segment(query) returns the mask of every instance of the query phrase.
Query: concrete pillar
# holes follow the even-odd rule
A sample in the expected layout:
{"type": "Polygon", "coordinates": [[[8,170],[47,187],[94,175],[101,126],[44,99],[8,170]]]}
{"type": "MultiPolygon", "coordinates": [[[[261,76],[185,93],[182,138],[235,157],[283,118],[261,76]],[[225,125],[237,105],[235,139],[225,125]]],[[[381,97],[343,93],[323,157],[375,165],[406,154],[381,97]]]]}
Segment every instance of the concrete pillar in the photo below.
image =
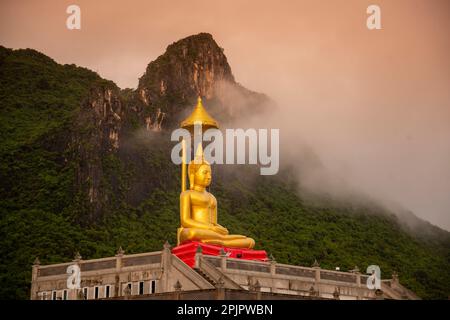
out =
{"type": "Polygon", "coordinates": [[[116,256],[115,254],[116,260],[116,272],[120,272],[122,267],[122,259],[124,255],[125,251],[123,250],[121,246],[120,246],[118,250],[116,256]]]}
{"type": "Polygon", "coordinates": [[[257,280],[255,284],[254,285],[254,289],[256,292],[256,300],[261,300],[261,286],[258,280],[257,280]]]}
{"type": "Polygon", "coordinates": [[[224,281],[222,277],[220,277],[217,282],[216,287],[216,299],[219,300],[225,300],[225,294],[224,281]]]}
{"type": "Polygon", "coordinates": [[[124,300],[128,300],[129,299],[131,295],[131,290],[129,286],[128,288],[128,284],[123,291],[124,293],[124,300]]]}
{"type": "Polygon", "coordinates": [[[320,282],[320,266],[317,261],[317,259],[313,265],[314,270],[315,268],[315,280],[317,283],[320,282]]]}
{"type": "MultiPolygon", "coordinates": [[[[68,294],[68,300],[78,300],[78,298],[79,290],[83,290],[79,288],[77,289],[67,289],[68,291],[67,296],[68,294]]],[[[81,264],[82,258],[78,251],[75,255],[74,260],[72,260],[73,264],[78,266],[80,271],[80,287],[81,285],[81,275],[82,277],[81,268],[81,264]]]]}
{"type": "Polygon", "coordinates": [[[114,296],[117,297],[121,295],[121,291],[120,274],[123,264],[123,259],[122,261],[125,252],[122,248],[121,246],[120,246],[115,256],[116,258],[116,268],[115,281],[114,296]]]}
{"type": "Polygon", "coordinates": [[[394,290],[398,288],[399,286],[399,279],[398,274],[395,270],[392,274],[392,277],[391,286],[394,290]]]}
{"type": "Polygon", "coordinates": [[[319,291],[320,285],[320,279],[321,281],[320,274],[321,270],[320,265],[317,261],[316,259],[313,264],[313,268],[315,269],[315,286],[314,284],[315,290],[315,294],[316,296],[320,296],[320,289],[319,291]]]}
{"type": "Polygon", "coordinates": [[[32,300],[36,300],[38,299],[37,290],[38,292],[37,279],[39,274],[40,262],[38,258],[36,257],[32,266],[32,277],[31,286],[30,299],[32,300]]]}
{"type": "Polygon", "coordinates": [[[195,257],[195,261],[194,268],[200,268],[201,266],[202,249],[203,248],[199,245],[196,250],[195,257]]]}
{"type": "Polygon", "coordinates": [[[273,276],[275,276],[276,272],[276,262],[275,258],[271,255],[270,260],[270,274],[273,276]]]}
{"type": "Polygon", "coordinates": [[[274,280],[276,275],[276,261],[272,254],[271,256],[270,254],[270,272],[272,279],[271,283],[271,287],[270,289],[272,293],[276,293],[277,292],[276,285],[276,281],[274,280]]]}
{"type": "Polygon", "coordinates": [[[182,287],[181,283],[177,280],[174,286],[174,299],[176,300],[180,300],[181,291],[182,287]]]}
{"type": "Polygon", "coordinates": [[[361,273],[358,272],[357,275],[357,287],[358,285],[357,292],[357,300],[361,300],[363,296],[362,291],[363,291],[361,283],[361,273]]]}
{"type": "Polygon", "coordinates": [[[220,259],[221,270],[224,272],[226,271],[227,265],[227,255],[223,248],[221,248],[220,251],[220,257],[221,261],[220,259]]]}
{"type": "Polygon", "coordinates": [[[357,289],[356,288],[357,294],[357,300],[361,300],[363,295],[362,296],[361,279],[361,274],[359,269],[356,265],[353,270],[349,271],[356,275],[356,279],[357,289]]]}
{"type": "Polygon", "coordinates": [[[163,273],[161,278],[162,282],[161,285],[163,289],[163,293],[164,292],[172,291],[172,288],[170,286],[169,280],[169,276],[171,271],[172,263],[172,258],[171,247],[168,241],[166,241],[163,247],[161,262],[162,272],[163,273]]]}

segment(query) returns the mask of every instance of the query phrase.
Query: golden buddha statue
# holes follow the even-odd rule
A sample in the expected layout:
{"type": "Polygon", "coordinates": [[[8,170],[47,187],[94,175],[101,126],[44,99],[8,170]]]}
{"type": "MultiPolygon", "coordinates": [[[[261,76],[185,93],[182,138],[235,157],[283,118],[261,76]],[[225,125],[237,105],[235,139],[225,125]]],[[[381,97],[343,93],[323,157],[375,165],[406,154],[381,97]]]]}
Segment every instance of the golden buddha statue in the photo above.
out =
{"type": "MultiPolygon", "coordinates": [[[[251,249],[255,244],[254,240],[242,235],[230,235],[227,229],[217,223],[217,201],[215,197],[205,189],[210,185],[212,178],[210,165],[204,158],[201,144],[198,146],[195,159],[190,162],[188,168],[188,173],[190,186],[190,190],[185,190],[186,163],[185,162],[185,146],[183,143],[182,184],[182,191],[180,197],[180,213],[181,227],[178,228],[177,237],[178,245],[188,240],[197,241],[208,244],[222,245],[227,247],[251,249]]],[[[182,122],[182,127],[192,131],[194,123],[201,123],[202,127],[213,128],[218,128],[217,122],[210,116],[205,111],[200,97],[193,113],[186,120],[182,122]]]]}

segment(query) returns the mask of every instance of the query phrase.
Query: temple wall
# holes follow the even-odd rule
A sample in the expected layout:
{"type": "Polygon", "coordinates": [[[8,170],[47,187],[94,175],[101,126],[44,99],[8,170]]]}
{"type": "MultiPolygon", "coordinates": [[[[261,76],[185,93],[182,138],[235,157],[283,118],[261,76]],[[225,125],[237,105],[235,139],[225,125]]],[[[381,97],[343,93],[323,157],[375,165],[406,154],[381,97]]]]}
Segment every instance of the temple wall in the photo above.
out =
{"type": "Polygon", "coordinates": [[[210,299],[223,299],[235,296],[248,297],[254,295],[255,299],[290,297],[297,299],[398,299],[418,299],[416,295],[399,284],[398,278],[382,281],[382,290],[376,293],[366,287],[367,275],[321,269],[318,265],[312,268],[280,264],[273,261],[267,262],[238,259],[224,256],[211,256],[196,252],[194,269],[190,267],[171,252],[169,244],[165,244],[162,251],[129,255],[125,255],[122,251],[113,257],[89,260],[83,260],[79,257],[69,263],[56,264],[43,266],[36,262],[32,269],[31,299],[37,300],[82,299],[140,299],[151,299],[159,297],[163,299],[178,299],[182,297],[206,296],[210,299]],[[81,272],[81,282],[80,289],[67,289],[67,280],[69,276],[66,269],[71,265],[78,265],[81,272]]]}

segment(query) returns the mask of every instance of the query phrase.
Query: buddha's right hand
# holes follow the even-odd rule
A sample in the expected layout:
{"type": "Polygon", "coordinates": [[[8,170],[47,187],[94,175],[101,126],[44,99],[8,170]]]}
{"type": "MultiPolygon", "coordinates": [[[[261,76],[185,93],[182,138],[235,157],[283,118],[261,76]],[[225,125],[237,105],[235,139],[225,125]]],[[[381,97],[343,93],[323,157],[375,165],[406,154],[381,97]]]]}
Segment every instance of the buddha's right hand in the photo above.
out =
{"type": "Polygon", "coordinates": [[[214,231],[223,235],[228,235],[228,233],[229,233],[227,229],[219,225],[214,225],[213,227],[213,231],[214,231]]]}

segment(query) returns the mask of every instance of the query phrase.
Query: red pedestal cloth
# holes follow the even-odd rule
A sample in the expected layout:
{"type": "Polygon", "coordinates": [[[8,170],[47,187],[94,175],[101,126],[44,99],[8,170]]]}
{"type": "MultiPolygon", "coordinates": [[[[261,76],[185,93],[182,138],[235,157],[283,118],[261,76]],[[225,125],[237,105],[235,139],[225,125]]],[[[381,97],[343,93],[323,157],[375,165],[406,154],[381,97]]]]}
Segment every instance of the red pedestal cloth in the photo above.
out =
{"type": "Polygon", "coordinates": [[[172,254],[176,255],[179,258],[191,267],[194,267],[195,261],[195,254],[199,245],[202,249],[202,254],[216,256],[220,256],[220,250],[223,248],[228,257],[232,258],[236,258],[246,260],[254,260],[267,261],[268,259],[266,251],[262,250],[258,250],[226,247],[218,245],[205,244],[200,242],[194,241],[187,241],[177,246],[172,249],[172,254]]]}

